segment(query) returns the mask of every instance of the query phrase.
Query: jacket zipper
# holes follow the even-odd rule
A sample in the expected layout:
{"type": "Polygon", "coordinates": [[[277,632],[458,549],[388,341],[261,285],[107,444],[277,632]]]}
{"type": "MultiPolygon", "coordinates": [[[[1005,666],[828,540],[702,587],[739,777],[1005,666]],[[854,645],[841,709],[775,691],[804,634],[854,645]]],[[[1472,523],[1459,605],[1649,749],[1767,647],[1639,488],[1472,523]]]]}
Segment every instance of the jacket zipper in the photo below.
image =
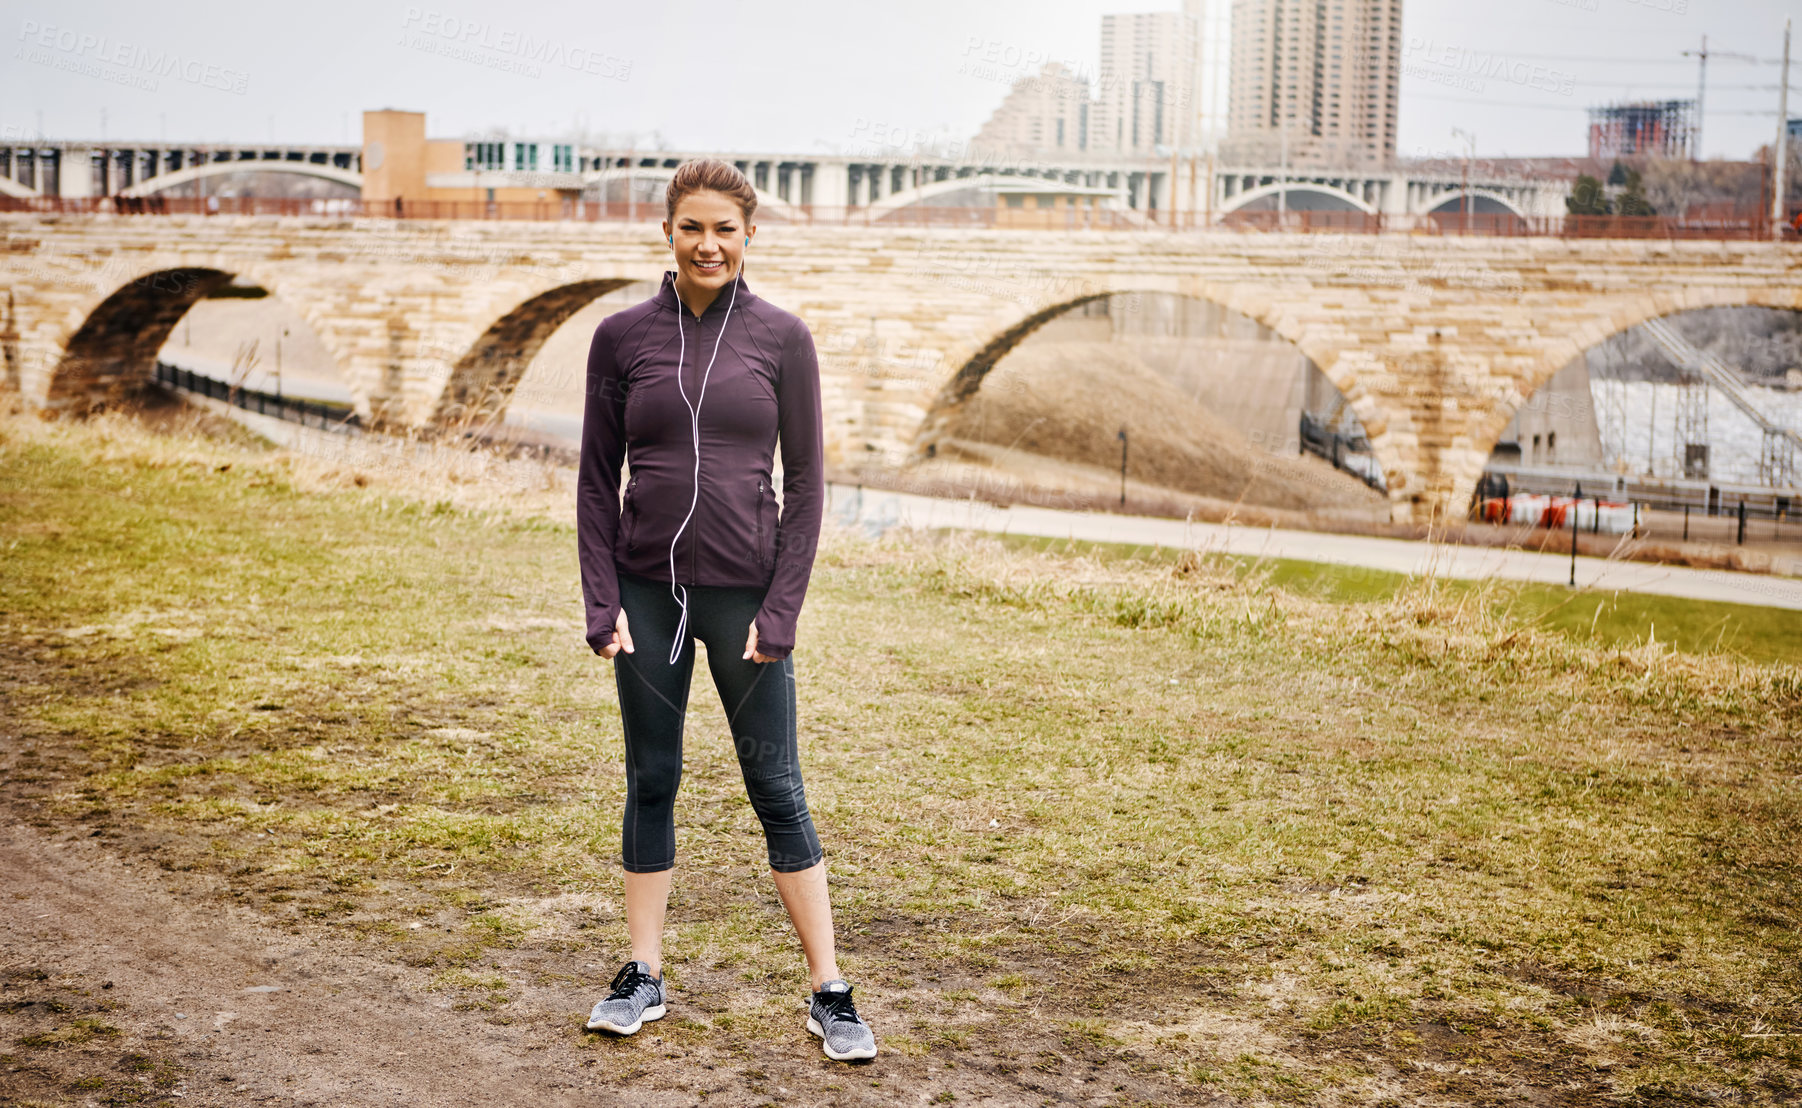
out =
{"type": "Polygon", "coordinates": [[[763,479],[759,477],[757,490],[758,494],[754,510],[754,552],[760,571],[765,567],[762,549],[761,530],[762,508],[762,496],[764,489],[763,479]]]}
{"type": "MultiPolygon", "coordinates": [[[[696,478],[697,508],[694,519],[694,529],[690,532],[689,587],[697,584],[696,564],[698,545],[698,534],[703,514],[698,507],[698,496],[700,481],[700,452],[698,440],[699,428],[697,420],[696,432],[697,438],[695,445],[696,455],[696,478]]],[[[696,322],[697,350],[705,347],[700,319],[696,322]]],[[[686,310],[682,305],[678,294],[678,317],[686,310]]],[[[683,368],[679,364],[678,371],[679,378],[683,368]]],[[[700,401],[704,408],[704,395],[700,401]]]]}
{"type": "MultiPolygon", "coordinates": [[[[698,546],[698,532],[703,512],[699,511],[698,506],[693,519],[694,526],[690,533],[689,586],[697,585],[696,568],[696,553],[698,546]]],[[[699,483],[699,468],[697,463],[696,475],[697,487],[699,483]]]]}
{"type": "MultiPolygon", "coordinates": [[[[625,493],[625,517],[634,524],[636,520],[636,507],[632,500],[632,494],[637,483],[639,477],[635,474],[629,479],[625,493]]],[[[635,549],[636,537],[636,528],[631,527],[631,537],[627,543],[627,551],[629,552],[635,549]]]]}

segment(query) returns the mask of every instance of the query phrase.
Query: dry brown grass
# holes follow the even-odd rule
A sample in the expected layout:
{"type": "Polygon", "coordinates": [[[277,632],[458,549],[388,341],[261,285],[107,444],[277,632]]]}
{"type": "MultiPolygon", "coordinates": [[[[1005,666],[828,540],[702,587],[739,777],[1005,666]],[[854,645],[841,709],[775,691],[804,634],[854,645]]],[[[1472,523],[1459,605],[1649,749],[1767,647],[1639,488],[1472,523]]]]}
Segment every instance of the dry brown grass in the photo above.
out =
{"type": "Polygon", "coordinates": [[[202,400],[187,400],[157,391],[146,394],[138,406],[109,408],[77,420],[29,410],[18,393],[0,394],[0,418],[6,419],[6,435],[20,441],[79,448],[101,461],[129,462],[147,469],[252,470],[306,493],[358,488],[463,510],[573,518],[573,470],[555,459],[515,458],[513,444],[458,437],[456,427],[428,434],[418,429],[396,428],[385,434],[346,434],[293,425],[294,443],[283,448],[255,434],[202,400]]]}
{"type": "MultiPolygon", "coordinates": [[[[985,536],[892,532],[879,539],[829,530],[810,589],[798,691],[810,802],[831,859],[844,968],[865,987],[896,1088],[1034,1101],[1098,1075],[1149,1103],[1517,1103],[1786,1103],[1802,1088],[1795,844],[1802,670],[1647,642],[1608,648],[1547,631],[1483,594],[1429,578],[1365,604],[1313,601],[1198,556],[1162,564],[1066,551],[1021,552],[985,536]]],[[[448,478],[430,454],[400,456],[362,487],[253,445],[149,435],[109,416],[84,424],[0,423],[8,572],[0,582],[0,705],[18,731],[0,785],[9,812],[196,875],[279,926],[363,934],[467,1004],[503,1017],[521,1004],[502,968],[581,978],[623,944],[615,849],[623,770],[610,674],[583,644],[568,514],[534,519],[511,490],[485,490],[491,508],[462,512],[449,499],[484,492],[448,478]]],[[[695,1060],[783,1077],[794,1029],[769,1022],[792,1002],[799,957],[767,882],[741,777],[704,684],[697,687],[679,838],[684,870],[665,959],[678,989],[705,1000],[674,1058],[645,1057],[662,1080],[693,1081],[695,1060]]],[[[555,1050],[599,1049],[573,1033],[520,1031],[555,1050]]]]}
{"type": "Polygon", "coordinates": [[[1344,508],[1349,504],[1382,505],[1383,498],[1360,481],[1314,458],[1274,454],[1213,414],[1127,350],[1106,342],[1068,341],[1018,349],[991,372],[978,392],[944,417],[945,436],[1004,448],[1003,460],[1018,453],[1024,466],[1035,456],[1094,466],[1120,458],[1117,430],[1129,428],[1128,475],[1149,485],[1262,507],[1300,511],[1344,508]]]}

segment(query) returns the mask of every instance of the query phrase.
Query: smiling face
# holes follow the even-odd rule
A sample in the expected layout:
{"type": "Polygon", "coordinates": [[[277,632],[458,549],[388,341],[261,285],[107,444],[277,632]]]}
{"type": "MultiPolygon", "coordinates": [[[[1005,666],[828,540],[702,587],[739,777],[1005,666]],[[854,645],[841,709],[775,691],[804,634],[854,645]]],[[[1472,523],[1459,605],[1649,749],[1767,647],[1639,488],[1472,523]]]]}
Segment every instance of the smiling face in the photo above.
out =
{"type": "Polygon", "coordinates": [[[747,226],[738,202],[726,194],[710,190],[698,190],[682,197],[677,203],[673,222],[667,219],[663,225],[675,255],[679,280],[692,289],[718,291],[734,279],[742,263],[747,237],[755,234],[755,224],[747,226]]]}

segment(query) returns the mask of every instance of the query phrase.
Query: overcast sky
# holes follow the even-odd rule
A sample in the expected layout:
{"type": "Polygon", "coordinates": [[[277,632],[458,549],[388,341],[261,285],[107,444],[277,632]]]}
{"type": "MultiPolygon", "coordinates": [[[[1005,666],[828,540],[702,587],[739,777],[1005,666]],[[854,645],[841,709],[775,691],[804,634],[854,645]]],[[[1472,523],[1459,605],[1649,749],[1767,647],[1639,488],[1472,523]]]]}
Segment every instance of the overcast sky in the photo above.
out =
{"type": "MultiPolygon", "coordinates": [[[[432,137],[456,137],[496,127],[550,137],[584,127],[593,135],[658,135],[670,149],[820,153],[885,143],[969,138],[1006,94],[1006,81],[1036,72],[1041,57],[1097,69],[1099,18],[1103,13],[1175,9],[1176,2],[1100,3],[1083,0],[812,0],[630,3],[319,0],[281,4],[100,0],[0,0],[7,45],[0,71],[0,137],[358,142],[361,110],[383,106],[426,111],[432,137]]],[[[1802,0],[1406,0],[1398,153],[1416,157],[1462,149],[1455,125],[1476,133],[1478,156],[1583,154],[1586,106],[1625,97],[1687,98],[1696,92],[1697,60],[1681,56],[1707,36],[1711,51],[1703,149],[1705,156],[1743,158],[1774,137],[1784,17],[1802,14],[1802,0]],[[1728,59],[1728,52],[1768,59],[1765,65],[1728,59]]]]}

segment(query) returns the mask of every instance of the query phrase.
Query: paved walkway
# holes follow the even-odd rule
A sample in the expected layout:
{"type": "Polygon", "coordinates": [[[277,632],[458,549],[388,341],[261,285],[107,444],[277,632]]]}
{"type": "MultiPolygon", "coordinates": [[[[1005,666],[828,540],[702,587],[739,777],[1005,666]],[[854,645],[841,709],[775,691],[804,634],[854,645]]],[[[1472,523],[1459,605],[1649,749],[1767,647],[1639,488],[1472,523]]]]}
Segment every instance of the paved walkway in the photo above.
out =
{"type": "MultiPolygon", "coordinates": [[[[829,510],[844,525],[861,524],[878,531],[894,526],[967,529],[1058,538],[1200,549],[1241,555],[1278,557],[1411,574],[1433,573],[1463,579],[1504,578],[1566,585],[1570,576],[1570,556],[1498,548],[1222,524],[1020,506],[1002,508],[970,499],[944,499],[831,483],[828,488],[829,510]]],[[[1731,571],[1664,566],[1579,555],[1575,574],[1579,586],[1802,610],[1802,579],[1731,571]]],[[[344,438],[204,399],[195,399],[294,449],[349,449],[344,438]]],[[[355,464],[376,464],[360,455],[355,464]]]]}
{"type": "MultiPolygon", "coordinates": [[[[980,501],[944,499],[837,484],[829,486],[829,511],[840,523],[882,530],[893,526],[966,529],[1057,538],[1199,549],[1241,555],[1277,557],[1419,575],[1429,573],[1464,579],[1500,578],[1568,585],[1571,571],[1568,547],[1563,555],[1500,548],[1084,512],[1021,506],[1001,508],[980,501]]],[[[1695,569],[1578,555],[1575,580],[1582,587],[1802,610],[1802,579],[1732,571],[1695,569]]]]}

